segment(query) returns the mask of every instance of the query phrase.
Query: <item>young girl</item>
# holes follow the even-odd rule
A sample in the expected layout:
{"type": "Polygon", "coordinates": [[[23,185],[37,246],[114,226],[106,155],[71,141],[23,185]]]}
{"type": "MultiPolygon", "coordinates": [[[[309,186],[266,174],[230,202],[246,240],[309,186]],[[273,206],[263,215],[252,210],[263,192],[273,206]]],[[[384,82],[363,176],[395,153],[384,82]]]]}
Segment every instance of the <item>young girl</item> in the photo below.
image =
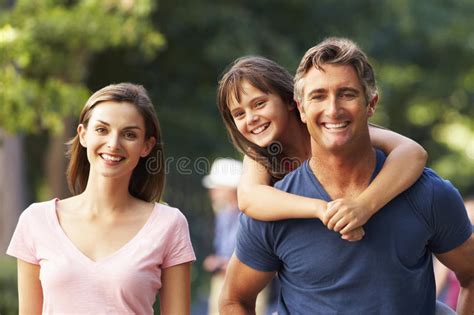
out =
{"type": "Polygon", "coordinates": [[[50,201],[32,204],[22,214],[7,253],[18,258],[19,314],[86,314],[153,314],[153,304],[159,291],[162,314],[190,314],[190,267],[195,258],[189,236],[187,221],[180,210],[154,202],[160,200],[164,185],[164,174],[161,133],[154,108],[144,88],[137,85],[124,83],[105,87],[91,96],[82,111],[76,137],[69,142],[69,153],[70,159],[67,176],[73,197],[62,200],[54,199],[50,201]],[[160,166],[152,171],[146,167],[151,162],[160,166]]]}
{"type": "Polygon", "coordinates": [[[218,90],[218,106],[229,134],[235,146],[244,154],[244,171],[238,190],[239,207],[246,214],[256,219],[267,221],[295,218],[319,218],[328,228],[341,233],[343,238],[349,240],[360,240],[363,236],[362,225],[385,204],[412,185],[422,173],[427,157],[425,150],[415,142],[394,132],[371,125],[370,130],[373,145],[381,149],[388,154],[387,160],[379,174],[362,194],[351,199],[337,199],[330,202],[294,195],[274,189],[271,185],[290,171],[298,166],[310,156],[310,137],[306,127],[301,121],[293,95],[293,79],[287,71],[274,62],[262,57],[243,57],[233,62],[220,80],[218,90]]]}

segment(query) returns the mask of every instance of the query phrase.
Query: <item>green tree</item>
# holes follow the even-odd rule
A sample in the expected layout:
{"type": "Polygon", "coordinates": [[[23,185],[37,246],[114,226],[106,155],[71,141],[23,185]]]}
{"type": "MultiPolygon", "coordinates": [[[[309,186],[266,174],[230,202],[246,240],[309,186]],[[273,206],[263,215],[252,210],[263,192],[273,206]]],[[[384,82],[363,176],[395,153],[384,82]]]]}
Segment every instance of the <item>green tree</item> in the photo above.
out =
{"type": "Polygon", "coordinates": [[[85,82],[90,70],[89,65],[94,55],[106,50],[121,47],[133,47],[142,58],[150,60],[164,43],[164,37],[153,28],[150,18],[154,5],[154,0],[114,0],[104,1],[94,0],[72,1],[60,0],[38,1],[21,0],[0,15],[0,68],[2,75],[0,79],[0,126],[10,132],[26,131],[35,132],[42,130],[61,131],[63,127],[63,118],[77,114],[90,93],[85,82]]]}

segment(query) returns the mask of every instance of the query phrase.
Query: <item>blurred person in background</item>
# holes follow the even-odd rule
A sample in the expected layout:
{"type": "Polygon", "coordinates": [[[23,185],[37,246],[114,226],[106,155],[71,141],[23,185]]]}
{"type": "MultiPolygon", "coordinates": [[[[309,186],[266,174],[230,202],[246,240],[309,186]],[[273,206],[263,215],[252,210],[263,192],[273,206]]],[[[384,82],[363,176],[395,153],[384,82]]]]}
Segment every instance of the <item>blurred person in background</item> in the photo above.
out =
{"type": "MultiPolygon", "coordinates": [[[[202,181],[203,185],[208,191],[215,219],[215,233],[213,242],[214,248],[214,253],[206,257],[203,263],[204,269],[212,274],[211,278],[210,291],[208,303],[208,313],[213,315],[218,313],[218,299],[223,285],[228,262],[234,252],[237,232],[238,228],[238,218],[240,211],[238,207],[237,194],[237,189],[242,171],[242,162],[233,159],[225,158],[219,158],[214,161],[211,167],[210,174],[204,177],[202,181]]],[[[266,293],[262,293],[259,297],[257,304],[257,314],[264,314],[266,293]]]]}
{"type": "MultiPolygon", "coordinates": [[[[434,262],[434,268],[436,284],[436,294],[438,299],[450,307],[454,310],[458,309],[457,308],[458,297],[460,290],[460,284],[453,271],[452,271],[442,264],[436,259],[434,262]]],[[[468,215],[474,230],[474,195],[465,199],[465,204],[468,215]]]]}
{"type": "Polygon", "coordinates": [[[18,259],[19,314],[152,314],[157,294],[160,298],[161,314],[190,314],[190,278],[191,262],[195,260],[186,218],[178,209],[159,203],[164,186],[165,176],[161,133],[154,107],[145,89],[141,86],[128,83],[107,86],[93,94],[86,103],[81,113],[76,135],[69,143],[68,181],[73,197],[61,200],[55,199],[30,205],[21,215],[7,252],[18,259]],[[158,169],[152,172],[146,167],[149,161],[155,162],[158,156],[158,169]]]}

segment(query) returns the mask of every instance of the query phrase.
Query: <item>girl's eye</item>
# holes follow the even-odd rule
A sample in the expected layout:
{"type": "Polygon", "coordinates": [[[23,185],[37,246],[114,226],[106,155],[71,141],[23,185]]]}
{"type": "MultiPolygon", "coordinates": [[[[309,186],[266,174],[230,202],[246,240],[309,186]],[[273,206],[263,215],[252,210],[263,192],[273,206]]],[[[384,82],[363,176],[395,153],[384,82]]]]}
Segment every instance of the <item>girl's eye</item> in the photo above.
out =
{"type": "Polygon", "coordinates": [[[234,112],[232,115],[234,119],[237,119],[243,117],[244,113],[245,112],[234,112]]]}
{"type": "Polygon", "coordinates": [[[258,107],[262,107],[267,103],[263,101],[259,101],[255,104],[257,108],[258,107]]]}

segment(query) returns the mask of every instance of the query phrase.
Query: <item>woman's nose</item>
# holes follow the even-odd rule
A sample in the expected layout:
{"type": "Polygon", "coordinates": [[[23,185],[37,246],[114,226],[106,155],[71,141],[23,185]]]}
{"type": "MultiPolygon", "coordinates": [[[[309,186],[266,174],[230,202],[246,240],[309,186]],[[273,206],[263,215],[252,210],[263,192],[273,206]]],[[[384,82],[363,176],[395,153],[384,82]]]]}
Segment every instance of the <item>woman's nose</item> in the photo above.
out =
{"type": "Polygon", "coordinates": [[[119,149],[120,145],[119,136],[113,133],[112,132],[109,136],[107,143],[107,147],[110,149],[114,151],[118,149],[119,149]]]}

